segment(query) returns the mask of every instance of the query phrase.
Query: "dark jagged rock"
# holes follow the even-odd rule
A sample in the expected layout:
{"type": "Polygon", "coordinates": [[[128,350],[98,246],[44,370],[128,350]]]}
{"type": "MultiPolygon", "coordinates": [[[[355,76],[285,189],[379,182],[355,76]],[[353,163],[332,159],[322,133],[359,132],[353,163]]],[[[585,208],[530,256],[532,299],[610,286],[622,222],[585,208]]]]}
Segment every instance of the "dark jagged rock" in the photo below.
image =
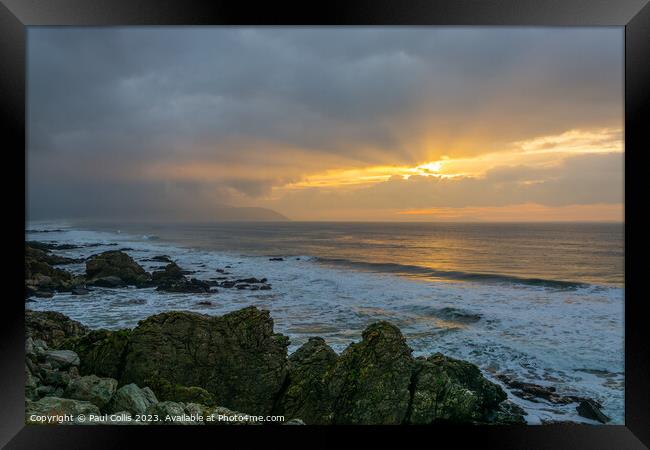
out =
{"type": "Polygon", "coordinates": [[[158,255],[146,260],[148,261],[159,262],[174,263],[174,261],[167,255],[158,255]]]}
{"type": "Polygon", "coordinates": [[[172,284],[179,281],[184,281],[185,278],[180,267],[175,263],[172,262],[165,266],[163,270],[157,271],[152,272],[152,282],[157,285],[166,284],[172,284]]]}
{"type": "Polygon", "coordinates": [[[225,281],[221,283],[220,282],[219,286],[225,288],[233,288],[236,284],[236,282],[234,281],[225,281]]]}
{"type": "Polygon", "coordinates": [[[75,262],[77,260],[50,255],[44,251],[30,247],[25,245],[25,292],[26,296],[30,296],[37,292],[68,291],[75,286],[83,283],[83,279],[74,276],[71,273],[64,270],[52,267],[52,264],[61,264],[75,262]]]}
{"type": "Polygon", "coordinates": [[[184,278],[182,280],[172,281],[160,284],[157,288],[158,291],[185,293],[214,293],[217,292],[211,289],[212,283],[194,278],[188,280],[184,278]]]}
{"type": "Polygon", "coordinates": [[[289,370],[286,387],[281,396],[277,408],[277,413],[288,418],[298,417],[310,424],[326,424],[332,421],[332,402],[328,392],[327,375],[334,365],[337,359],[337,354],[319,337],[313,337],[289,357],[289,370]]]}
{"type": "Polygon", "coordinates": [[[74,295],[86,295],[90,293],[91,292],[89,289],[81,287],[75,287],[71,289],[71,293],[74,295]]]}
{"type": "Polygon", "coordinates": [[[141,287],[150,286],[150,275],[126,253],[119,251],[109,251],[93,256],[86,261],[86,274],[89,284],[98,279],[113,276],[120,278],[125,283],[141,287]]]}
{"type": "Polygon", "coordinates": [[[128,284],[120,278],[116,276],[108,276],[104,277],[96,277],[91,281],[86,284],[91,286],[111,288],[125,287],[128,284]]]}
{"type": "Polygon", "coordinates": [[[183,386],[199,386],[209,391],[219,405],[246,411],[253,414],[267,414],[271,409],[286,376],[288,339],[283,335],[273,333],[273,323],[268,311],[249,307],[220,317],[215,317],[187,312],[168,312],[152,316],[140,322],[131,335],[121,382],[143,384],[146,380],[158,377],[183,386]]]}
{"type": "Polygon", "coordinates": [[[67,340],[63,344],[70,348],[78,354],[81,360],[80,371],[82,375],[94,375],[116,379],[120,379],[124,365],[125,356],[131,330],[119,330],[115,331],[103,330],[93,330],[85,335],[67,340]]]}
{"type": "Polygon", "coordinates": [[[462,323],[474,323],[479,321],[483,317],[479,314],[469,312],[450,307],[446,307],[440,309],[436,311],[436,316],[442,319],[462,323]]]}
{"type": "Polygon", "coordinates": [[[37,311],[25,310],[25,321],[26,337],[30,337],[34,340],[38,339],[47,343],[50,347],[57,348],[67,339],[80,336],[89,332],[89,328],[77,321],[73,320],[61,313],[50,311],[37,311]]]}
{"type": "Polygon", "coordinates": [[[585,400],[581,397],[566,395],[561,395],[557,393],[555,388],[551,386],[543,386],[531,383],[523,382],[516,380],[505,374],[500,374],[495,377],[512,389],[512,393],[519,397],[530,401],[537,402],[542,399],[554,404],[565,404],[576,403],[585,400]]]}
{"type": "Polygon", "coordinates": [[[46,289],[34,290],[34,288],[27,286],[26,289],[26,296],[28,297],[47,298],[51,298],[54,296],[54,292],[48,289],[46,289]]]}
{"type": "Polygon", "coordinates": [[[603,423],[608,423],[611,419],[607,416],[601,411],[602,405],[594,400],[590,399],[583,399],[576,408],[576,410],[580,416],[603,423]]]}
{"type": "Polygon", "coordinates": [[[398,328],[388,322],[382,321],[370,325],[363,332],[361,342],[352,344],[341,354],[331,372],[329,379],[329,396],[333,398],[333,423],[340,424],[400,424],[408,409],[410,395],[409,388],[413,363],[411,352],[398,328]]]}
{"type": "Polygon", "coordinates": [[[44,251],[57,250],[62,250],[77,249],[82,247],[78,245],[68,244],[61,244],[45,242],[33,241],[26,241],[26,246],[36,249],[44,251]]]}
{"type": "Polygon", "coordinates": [[[268,261],[284,261],[284,258],[280,257],[273,257],[268,259],[270,260],[268,261]]]}
{"type": "Polygon", "coordinates": [[[449,422],[479,422],[486,419],[489,413],[507,398],[505,392],[497,385],[485,379],[478,368],[473,364],[436,353],[428,358],[417,358],[411,386],[413,393],[411,405],[407,421],[414,424],[427,424],[444,421],[449,422]]]}
{"type": "Polygon", "coordinates": [[[256,278],[252,277],[251,278],[239,279],[235,280],[235,283],[239,283],[254,284],[262,283],[266,282],[266,279],[260,280],[256,278]]]}

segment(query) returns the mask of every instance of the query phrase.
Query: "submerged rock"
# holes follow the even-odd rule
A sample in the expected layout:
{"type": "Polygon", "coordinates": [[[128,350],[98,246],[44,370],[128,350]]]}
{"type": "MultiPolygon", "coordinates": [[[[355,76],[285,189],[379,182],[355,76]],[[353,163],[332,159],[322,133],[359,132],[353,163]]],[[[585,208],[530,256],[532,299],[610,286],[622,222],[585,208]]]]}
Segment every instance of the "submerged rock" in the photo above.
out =
{"type": "Polygon", "coordinates": [[[115,288],[120,287],[124,287],[128,284],[120,278],[116,276],[107,276],[105,277],[98,277],[94,278],[90,281],[87,282],[88,285],[100,287],[115,288]]]}
{"type": "Polygon", "coordinates": [[[215,293],[216,291],[211,289],[212,284],[209,282],[193,278],[189,280],[183,277],[182,279],[173,281],[168,281],[160,284],[157,288],[158,291],[172,292],[177,293],[215,293]]]}
{"type": "Polygon", "coordinates": [[[448,320],[460,323],[474,323],[479,321],[482,317],[480,314],[464,311],[456,308],[447,307],[436,310],[435,315],[441,319],[448,320]]]}
{"type": "Polygon", "coordinates": [[[93,256],[86,261],[86,277],[91,284],[98,279],[113,276],[118,278],[127,284],[131,284],[139,287],[148,286],[150,283],[150,275],[126,253],[119,251],[108,251],[93,256]]]}
{"type": "Polygon", "coordinates": [[[594,400],[588,399],[583,399],[576,408],[576,410],[580,416],[603,423],[608,423],[611,419],[607,416],[601,411],[602,405],[594,400]]]}
{"type": "Polygon", "coordinates": [[[86,288],[80,287],[75,287],[71,289],[71,293],[74,295],[86,295],[90,293],[90,290],[86,288]]]}
{"type": "Polygon", "coordinates": [[[563,404],[578,403],[585,399],[570,395],[560,395],[553,386],[543,386],[532,383],[524,382],[515,379],[505,374],[500,374],[495,377],[505,383],[508,387],[513,389],[512,393],[517,396],[526,400],[539,403],[540,399],[555,404],[563,404]]]}
{"type": "Polygon", "coordinates": [[[160,262],[173,263],[174,263],[172,259],[167,255],[156,255],[146,261],[160,262]]]}
{"type": "Polygon", "coordinates": [[[268,311],[250,307],[219,317],[215,317],[187,312],[168,312],[152,316],[140,322],[131,334],[121,382],[143,384],[147,380],[162,378],[173,384],[188,386],[199,386],[208,391],[219,405],[259,414],[269,413],[285,379],[287,368],[287,352],[288,340],[284,335],[273,333],[273,323],[268,311]]]}

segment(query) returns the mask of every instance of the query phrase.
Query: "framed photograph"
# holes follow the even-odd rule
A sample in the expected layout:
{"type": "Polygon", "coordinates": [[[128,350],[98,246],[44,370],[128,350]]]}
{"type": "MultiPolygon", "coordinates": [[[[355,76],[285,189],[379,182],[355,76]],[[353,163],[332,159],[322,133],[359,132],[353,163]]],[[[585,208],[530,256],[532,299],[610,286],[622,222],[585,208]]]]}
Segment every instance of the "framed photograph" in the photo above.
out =
{"type": "Polygon", "coordinates": [[[5,219],[13,253],[5,279],[11,293],[5,302],[2,347],[2,417],[0,443],[8,448],[130,448],[136,434],[186,446],[196,436],[218,440],[225,436],[337,446],[342,432],[381,442],[417,439],[494,448],[642,449],[650,445],[650,361],[640,262],[645,260],[638,194],[642,188],[640,155],[648,146],[643,118],[650,106],[650,8],[647,1],[414,1],[404,5],[362,1],[294,8],[171,1],[3,1],[0,10],[1,91],[8,171],[24,184],[24,196],[14,195],[16,181],[5,183],[12,210],[5,219]]]}

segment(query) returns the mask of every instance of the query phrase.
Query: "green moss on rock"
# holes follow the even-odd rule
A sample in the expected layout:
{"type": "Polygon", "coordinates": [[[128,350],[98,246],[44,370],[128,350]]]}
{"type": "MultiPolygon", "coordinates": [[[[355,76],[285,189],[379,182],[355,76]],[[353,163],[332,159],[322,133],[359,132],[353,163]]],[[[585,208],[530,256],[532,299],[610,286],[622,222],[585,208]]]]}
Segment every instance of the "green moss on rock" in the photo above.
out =
{"type": "Polygon", "coordinates": [[[54,348],[62,348],[61,346],[67,339],[81,336],[89,332],[89,328],[77,321],[71,319],[63,314],[52,311],[37,311],[25,310],[25,321],[26,337],[30,337],[34,340],[41,340],[47,343],[48,346],[54,348]]]}
{"type": "Polygon", "coordinates": [[[206,390],[197,386],[185,386],[178,384],[174,384],[165,379],[159,378],[150,378],[145,380],[145,384],[151,388],[160,401],[171,401],[185,403],[196,403],[211,406],[215,406],[215,402],[213,396],[206,390]]]}
{"type": "Polygon", "coordinates": [[[187,312],[168,312],[152,316],[140,322],[131,335],[121,382],[143,384],[148,380],[159,378],[183,386],[199,386],[207,390],[213,397],[217,404],[255,414],[265,414],[269,413],[282,386],[287,372],[287,351],[288,339],[284,336],[273,333],[273,323],[268,311],[249,307],[220,317],[215,317],[187,312]]]}
{"type": "Polygon", "coordinates": [[[81,375],[96,375],[102,377],[114,378],[119,380],[121,377],[128,343],[131,330],[119,330],[113,331],[100,329],[92,331],[83,336],[78,337],[65,341],[64,345],[75,351],[79,356],[81,361],[80,368],[81,375]]]}
{"type": "Polygon", "coordinates": [[[487,414],[507,397],[504,391],[497,385],[484,378],[477,366],[465,361],[455,359],[436,353],[428,358],[417,359],[414,372],[413,387],[413,396],[409,413],[408,422],[415,424],[427,424],[437,422],[478,422],[484,420],[487,414]]]}
{"type": "Polygon", "coordinates": [[[372,324],[365,329],[360,343],[351,344],[341,355],[328,375],[329,387],[328,395],[333,399],[333,424],[400,424],[407,413],[410,396],[409,387],[413,362],[411,351],[399,329],[388,322],[383,321],[372,324]]]}
{"type": "Polygon", "coordinates": [[[309,424],[326,424],[331,422],[332,410],[332,399],[329,395],[326,375],[333,367],[337,359],[337,354],[318,336],[310,339],[289,357],[289,369],[287,385],[281,396],[277,406],[277,414],[290,418],[300,418],[309,424]]]}

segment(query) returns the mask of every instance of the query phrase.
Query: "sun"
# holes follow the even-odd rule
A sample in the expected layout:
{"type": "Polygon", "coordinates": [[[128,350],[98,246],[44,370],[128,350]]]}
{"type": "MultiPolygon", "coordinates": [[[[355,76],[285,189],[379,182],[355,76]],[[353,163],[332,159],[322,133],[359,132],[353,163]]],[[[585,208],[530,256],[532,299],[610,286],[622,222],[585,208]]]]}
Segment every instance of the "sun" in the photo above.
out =
{"type": "Polygon", "coordinates": [[[436,172],[440,171],[442,167],[442,163],[439,161],[434,161],[436,162],[431,162],[417,166],[416,169],[426,173],[436,172]]]}

